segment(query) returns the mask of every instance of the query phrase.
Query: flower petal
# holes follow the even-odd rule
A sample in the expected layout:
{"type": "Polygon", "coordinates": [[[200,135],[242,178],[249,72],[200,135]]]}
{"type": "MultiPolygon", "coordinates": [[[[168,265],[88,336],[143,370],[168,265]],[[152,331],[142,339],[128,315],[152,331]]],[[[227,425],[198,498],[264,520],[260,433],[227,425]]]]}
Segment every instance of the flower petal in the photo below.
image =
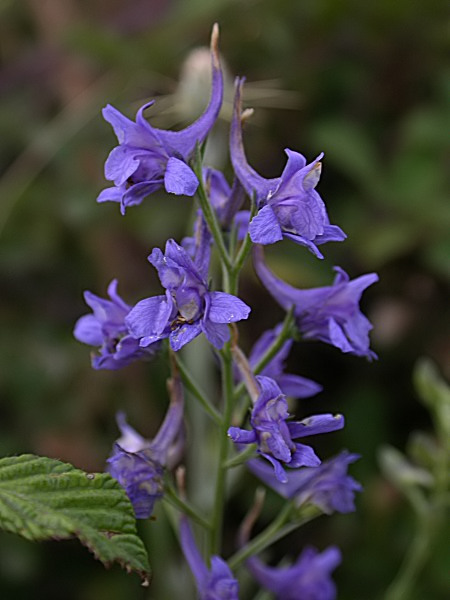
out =
{"type": "Polygon", "coordinates": [[[197,177],[189,166],[184,162],[174,157],[172,157],[168,160],[164,176],[164,183],[166,191],[178,195],[182,195],[193,196],[195,193],[199,184],[197,177]]]}
{"type": "Polygon", "coordinates": [[[230,427],[227,432],[229,437],[236,443],[245,444],[256,443],[257,439],[254,431],[250,431],[246,430],[236,427],[230,427]]]}
{"type": "Polygon", "coordinates": [[[178,351],[185,345],[191,341],[201,333],[201,326],[199,322],[191,324],[185,323],[170,333],[169,338],[170,343],[171,347],[174,351],[178,351]]]}
{"type": "Polygon", "coordinates": [[[236,322],[247,318],[251,310],[250,307],[241,300],[235,296],[224,292],[208,292],[209,304],[208,318],[215,323],[227,323],[236,322]]]}
{"type": "Polygon", "coordinates": [[[315,467],[320,466],[321,462],[320,458],[316,455],[314,451],[310,446],[298,443],[296,445],[296,451],[292,454],[291,461],[286,465],[291,468],[308,467],[315,467]]]}
{"type": "Polygon", "coordinates": [[[282,374],[277,377],[277,381],[284,395],[294,398],[306,398],[311,397],[322,391],[323,387],[319,384],[307,378],[292,374],[282,374]]]}
{"type": "Polygon", "coordinates": [[[282,240],[283,236],[281,227],[274,212],[270,206],[266,204],[251,221],[249,227],[249,231],[250,237],[253,242],[265,245],[274,243],[278,241],[282,240]]]}
{"type": "Polygon", "coordinates": [[[278,481],[285,484],[288,480],[286,473],[282,466],[280,462],[272,456],[270,454],[261,452],[260,454],[267,460],[271,463],[274,469],[275,476],[278,481]]]}
{"type": "Polygon", "coordinates": [[[73,333],[75,338],[79,341],[86,344],[94,346],[101,346],[103,342],[103,337],[101,324],[95,316],[91,314],[83,316],[77,320],[73,333]]]}
{"type": "Polygon", "coordinates": [[[114,186],[115,187],[110,187],[105,189],[101,191],[96,200],[99,203],[110,201],[117,202],[121,202],[121,200],[123,195],[123,191],[121,189],[114,186]]]}
{"type": "Polygon", "coordinates": [[[145,299],[137,303],[127,316],[125,322],[130,332],[134,337],[139,338],[150,336],[157,336],[161,334],[170,316],[170,312],[171,308],[169,304],[166,300],[166,296],[161,295],[145,299]]]}
{"type": "Polygon", "coordinates": [[[126,146],[116,146],[110,153],[105,164],[105,178],[114,182],[116,186],[120,186],[126,183],[127,181],[139,167],[140,162],[136,157],[136,150],[133,150],[126,146]]]}
{"type": "Polygon", "coordinates": [[[127,452],[131,452],[132,453],[140,451],[148,445],[148,441],[142,436],[131,426],[127,422],[125,413],[122,411],[116,412],[116,421],[121,433],[121,437],[115,442],[127,452]]]}
{"type": "Polygon", "coordinates": [[[219,323],[215,323],[208,319],[203,319],[201,323],[202,330],[208,340],[215,348],[220,350],[223,346],[230,338],[230,332],[228,326],[225,324],[219,323]]]}
{"type": "Polygon", "coordinates": [[[292,422],[288,423],[289,433],[293,439],[339,430],[344,427],[344,417],[341,415],[323,414],[321,415],[315,415],[298,422],[292,422]]]}

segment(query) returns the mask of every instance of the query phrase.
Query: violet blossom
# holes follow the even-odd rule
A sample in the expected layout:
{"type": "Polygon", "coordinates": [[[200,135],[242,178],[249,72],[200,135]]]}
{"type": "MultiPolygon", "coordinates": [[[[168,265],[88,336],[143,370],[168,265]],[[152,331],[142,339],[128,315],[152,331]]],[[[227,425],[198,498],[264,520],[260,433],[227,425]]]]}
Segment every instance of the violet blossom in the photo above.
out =
{"type": "Polygon", "coordinates": [[[262,376],[256,376],[256,380],[260,387],[260,394],[253,407],[250,419],[251,431],[232,426],[228,430],[228,434],[233,441],[238,444],[257,444],[257,453],[269,461],[272,465],[277,479],[281,482],[289,481],[283,466],[297,468],[305,466],[312,467],[318,466],[321,461],[310,446],[295,442],[295,439],[338,430],[344,426],[344,418],[340,415],[325,414],[312,416],[300,421],[287,421],[289,416],[286,398],[275,381],[268,377],[262,376]]]}
{"type": "Polygon", "coordinates": [[[103,116],[112,126],[120,144],[112,150],[105,164],[105,178],[114,182],[114,187],[103,190],[97,198],[98,202],[110,201],[119,202],[122,215],[127,207],[140,204],[145,197],[163,187],[167,192],[179,195],[194,196],[198,186],[198,179],[188,164],[197,144],[204,141],[216,120],[222,104],[223,94],[223,76],[220,65],[218,49],[218,28],[216,24],[212,30],[211,43],[212,84],[209,104],[202,115],[191,125],[179,131],[162,130],[153,127],[144,119],[143,112],[154,103],[150,101],[138,110],[135,123],[123,115],[109,104],[103,110],[103,116]]]}
{"type": "Polygon", "coordinates": [[[180,542],[182,550],[196,582],[196,586],[198,591],[198,596],[200,600],[238,600],[238,584],[226,562],[218,556],[214,555],[211,558],[211,566],[209,570],[203,560],[197,547],[189,524],[187,518],[183,515],[180,520],[180,542]]]}
{"type": "Polygon", "coordinates": [[[301,506],[307,503],[311,503],[319,507],[324,513],[329,514],[334,512],[349,513],[355,510],[354,498],[355,492],[362,492],[362,486],[352,477],[347,474],[348,465],[358,460],[359,455],[344,451],[335,457],[323,462],[318,467],[311,467],[289,471],[287,481],[283,484],[274,476],[273,471],[267,463],[254,458],[246,463],[249,470],[271,488],[285,498],[294,500],[297,506],[301,506]]]}
{"type": "Polygon", "coordinates": [[[99,347],[99,355],[92,355],[92,366],[96,369],[102,369],[117,370],[137,360],[152,358],[159,349],[159,344],[153,344],[145,348],[140,347],[138,340],[131,335],[125,323],[125,318],[131,309],[116,292],[118,283],[115,278],[108,286],[108,293],[110,300],[103,299],[88,291],[83,294],[86,302],[93,312],[78,319],[74,329],[74,337],[79,341],[89,345],[99,347]]]}
{"type": "Polygon", "coordinates": [[[243,146],[241,117],[242,107],[241,97],[244,79],[237,79],[235,95],[233,116],[230,135],[230,155],[235,173],[250,197],[255,197],[259,211],[250,223],[249,231],[252,242],[260,244],[272,244],[286,238],[306,247],[319,258],[324,258],[316,246],[331,241],[343,241],[347,236],[338,226],[330,224],[324,202],[315,189],[320,177],[322,153],[311,163],[307,165],[304,155],[289,149],[285,150],[288,160],[280,178],[267,179],[261,176],[248,164],[243,146]]]}
{"type": "Polygon", "coordinates": [[[336,596],[336,587],[331,577],[331,572],[341,563],[341,553],[337,547],[332,546],[320,553],[315,548],[309,547],[305,548],[295,563],[288,567],[271,567],[264,564],[257,557],[252,557],[245,562],[249,571],[260,585],[274,593],[278,600],[334,600],[336,596]]]}
{"type": "Polygon", "coordinates": [[[378,280],[378,275],[374,273],[367,274],[351,280],[345,271],[339,267],[335,267],[336,276],[332,285],[317,288],[305,289],[297,289],[278,278],[270,271],[264,261],[263,251],[260,245],[253,248],[254,256],[254,267],[261,281],[272,296],[285,310],[289,310],[293,305],[297,327],[305,339],[316,339],[330,344],[338,348],[343,352],[366,357],[370,359],[377,358],[376,354],[370,349],[369,332],[372,328],[371,322],[359,311],[359,302],[363,291],[378,280]]]}
{"type": "Polygon", "coordinates": [[[121,411],[117,415],[117,423],[122,435],[114,444],[112,455],[107,460],[107,470],[120,484],[125,490],[135,510],[136,519],[147,519],[153,511],[155,502],[162,497],[164,492],[163,478],[165,466],[170,468],[180,460],[184,444],[184,439],[182,434],[183,418],[183,394],[180,382],[175,382],[172,399],[164,420],[158,432],[153,440],[147,440],[134,430],[126,421],[125,415],[121,411]]]}
{"type": "Polygon", "coordinates": [[[126,318],[126,323],[132,335],[138,338],[141,347],[145,347],[167,337],[172,348],[175,352],[203,332],[211,344],[219,350],[230,337],[228,324],[247,318],[251,308],[237,297],[224,292],[209,291],[207,281],[207,267],[206,262],[196,266],[186,250],[173,240],[167,240],[164,254],[159,248],[155,248],[149,257],[149,261],[157,270],[161,283],[166,289],[166,294],[145,299],[137,303],[126,318]]]}

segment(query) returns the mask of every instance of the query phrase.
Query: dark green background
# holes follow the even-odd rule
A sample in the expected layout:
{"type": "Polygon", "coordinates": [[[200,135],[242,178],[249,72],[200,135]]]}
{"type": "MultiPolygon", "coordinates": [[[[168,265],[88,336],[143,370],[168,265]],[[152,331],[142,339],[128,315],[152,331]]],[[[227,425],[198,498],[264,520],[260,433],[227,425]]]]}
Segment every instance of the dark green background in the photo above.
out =
{"type": "MultiPolygon", "coordinates": [[[[130,304],[161,289],[145,256],[168,237],[182,238],[191,209],[191,201],[156,194],[122,218],[116,204],[96,205],[95,197],[104,186],[103,162],[116,141],[99,111],[109,101],[130,117],[144,100],[164,94],[164,106],[170,106],[182,62],[193,47],[207,43],[213,21],[221,23],[221,50],[232,75],[246,75],[249,83],[277,79],[276,89],[294,92],[265,100],[260,82],[251,103],[260,107],[246,129],[246,148],[252,164],[267,176],[277,176],[283,167],[285,146],[302,152],[310,159],[325,151],[324,168],[319,188],[333,223],[338,223],[349,236],[345,244],[327,244],[323,263],[288,241],[268,250],[268,260],[277,273],[299,287],[329,284],[334,263],[343,266],[353,277],[376,269],[381,281],[367,291],[361,304],[375,325],[372,341],[380,361],[370,364],[318,343],[296,346],[289,362],[290,369],[324,383],[324,394],[301,405],[298,412],[340,411],[347,417],[346,429],[317,444],[323,457],[346,447],[363,455],[351,472],[365,485],[355,514],[320,519],[278,547],[295,557],[305,542],[321,548],[337,543],[345,558],[335,575],[341,599],[379,599],[395,572],[411,536],[412,516],[402,497],[380,476],[376,454],[386,442],[403,449],[410,431],[430,428],[429,416],[418,402],[410,380],[417,357],[428,355],[450,377],[449,343],[450,212],[445,177],[445,144],[449,128],[446,2],[319,0],[180,1],[64,0],[16,2],[6,0],[0,4],[0,231],[0,455],[32,452],[66,460],[85,470],[101,470],[117,433],[113,413],[123,407],[144,435],[152,436],[166,407],[165,364],[135,365],[116,373],[92,371],[87,348],[72,339],[73,324],[86,310],[81,293],[85,288],[104,296],[108,281],[118,276],[122,295],[130,304]]],[[[142,526],[156,574],[151,591],[140,590],[138,580],[115,569],[108,573],[74,542],[34,544],[0,533],[0,597],[7,599],[36,598],[79,600],[165,599],[163,587],[168,581],[174,594],[191,580],[181,568],[173,536],[161,510],[156,511],[158,522],[142,526]]],[[[243,347],[283,315],[268,296],[261,304],[261,289],[249,266],[240,293],[253,308],[251,319],[242,329],[243,347]]],[[[420,580],[415,598],[444,599],[449,557],[442,538],[420,580]]],[[[230,530],[243,517],[254,487],[237,482],[229,514],[230,530]]],[[[156,124],[169,127],[177,119],[159,114],[156,124]]]]}

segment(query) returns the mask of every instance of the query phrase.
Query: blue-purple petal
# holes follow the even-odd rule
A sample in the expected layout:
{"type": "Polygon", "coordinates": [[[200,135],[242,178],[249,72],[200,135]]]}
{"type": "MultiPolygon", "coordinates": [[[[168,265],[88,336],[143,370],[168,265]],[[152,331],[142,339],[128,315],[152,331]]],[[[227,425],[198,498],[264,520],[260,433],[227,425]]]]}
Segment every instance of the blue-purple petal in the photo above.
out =
{"type": "Polygon", "coordinates": [[[277,377],[277,381],[284,395],[294,398],[307,398],[315,395],[322,391],[323,387],[314,381],[304,377],[293,374],[282,374],[277,377]]]}
{"type": "Polygon", "coordinates": [[[254,431],[250,431],[246,430],[236,427],[230,427],[228,430],[228,436],[236,443],[244,443],[242,444],[256,443],[257,439],[254,431]]]}
{"type": "Polygon", "coordinates": [[[167,163],[164,175],[164,184],[167,192],[179,195],[193,196],[195,193],[199,184],[197,177],[189,166],[184,162],[174,157],[170,157],[167,163]]]}
{"type": "Polygon", "coordinates": [[[101,324],[94,315],[84,315],[77,320],[74,330],[74,337],[79,341],[86,344],[94,346],[101,346],[103,342],[103,336],[101,324]]]}
{"type": "Polygon", "coordinates": [[[208,318],[215,323],[227,323],[236,322],[247,318],[250,312],[250,307],[237,297],[224,292],[208,292],[209,302],[208,318]]]}
{"type": "Polygon", "coordinates": [[[178,327],[173,331],[169,335],[169,339],[171,347],[174,351],[178,351],[185,345],[191,341],[202,332],[200,321],[192,324],[186,323],[178,327]]]}
{"type": "Polygon", "coordinates": [[[344,417],[342,415],[322,414],[320,415],[315,415],[298,422],[288,422],[288,428],[292,439],[336,431],[342,429],[345,423],[344,417]]]}
{"type": "Polygon", "coordinates": [[[282,230],[277,218],[272,208],[268,205],[265,205],[251,221],[249,227],[249,231],[250,237],[253,242],[265,245],[272,244],[283,239],[283,235],[282,230]]]}
{"type": "Polygon", "coordinates": [[[160,335],[166,324],[170,314],[170,307],[166,300],[166,296],[161,295],[145,299],[137,303],[127,316],[125,322],[130,332],[134,337],[139,338],[147,336],[160,335]]]}
{"type": "Polygon", "coordinates": [[[208,340],[216,349],[220,350],[224,345],[230,338],[230,332],[227,324],[219,323],[215,323],[208,319],[203,319],[201,323],[201,327],[203,332],[208,340]]]}

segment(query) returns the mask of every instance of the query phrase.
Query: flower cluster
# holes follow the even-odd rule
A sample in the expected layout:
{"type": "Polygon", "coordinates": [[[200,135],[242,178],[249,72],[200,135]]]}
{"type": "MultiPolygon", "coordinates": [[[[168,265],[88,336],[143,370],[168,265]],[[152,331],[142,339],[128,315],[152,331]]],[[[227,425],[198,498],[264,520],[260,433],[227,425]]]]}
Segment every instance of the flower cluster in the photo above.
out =
{"type": "Polygon", "coordinates": [[[211,344],[220,350],[230,335],[227,324],[248,318],[250,309],[242,300],[228,293],[208,290],[206,279],[207,273],[197,267],[185,249],[173,240],[168,240],[164,254],[157,247],[149,257],[150,263],[157,269],[161,283],[166,290],[166,294],[145,299],[137,303],[125,319],[127,325],[132,335],[139,340],[140,347],[145,347],[168,337],[172,348],[175,352],[203,332],[211,344]]]}
{"type": "MultiPolygon", "coordinates": [[[[170,500],[182,513],[179,520],[179,543],[195,580],[199,598],[206,600],[238,600],[239,584],[231,568],[244,563],[256,582],[281,600],[332,600],[337,594],[330,574],[341,561],[340,551],[332,546],[322,552],[306,547],[292,566],[269,567],[255,555],[262,548],[246,537],[229,562],[220,557],[225,504],[227,499],[226,470],[244,462],[253,474],[284,498],[292,516],[312,503],[323,513],[354,511],[354,495],[362,488],[346,471],[359,456],[345,451],[323,463],[311,446],[314,436],[343,429],[344,417],[338,414],[315,414],[300,420],[291,419],[295,404],[288,405],[287,396],[294,401],[319,394],[323,386],[303,376],[285,372],[287,358],[299,333],[303,339],[319,340],[358,357],[377,358],[369,343],[370,322],[358,308],[362,292],[378,279],[374,272],[352,279],[338,266],[333,285],[310,289],[298,289],[281,280],[266,265],[263,246],[289,239],[323,259],[319,246],[347,238],[339,226],[331,224],[324,202],[317,191],[322,167],[323,153],[309,163],[302,154],[286,148],[287,163],[279,178],[266,179],[248,164],[243,145],[242,125],[249,113],[242,112],[243,78],[237,78],[230,134],[230,156],[235,176],[231,186],[219,170],[203,165],[201,148],[217,118],[223,101],[223,78],[218,49],[218,27],[214,26],[211,38],[211,93],[206,109],[196,121],[181,131],[166,131],[152,127],[143,115],[152,102],[141,106],[133,122],[108,104],[102,115],[111,124],[119,141],[105,163],[105,177],[115,184],[99,193],[98,202],[118,201],[122,214],[159,189],[180,196],[198,196],[194,230],[179,242],[168,238],[164,250],[154,247],[147,259],[157,272],[164,293],[147,297],[130,306],[117,294],[117,279],[108,286],[109,301],[86,291],[85,300],[93,312],[78,319],[73,335],[80,341],[100,349],[92,360],[93,368],[115,370],[152,357],[164,347],[170,355],[169,408],[155,439],[147,440],[128,425],[122,412],[116,417],[122,436],[116,441],[106,469],[124,487],[138,518],[147,519],[153,512],[155,503],[170,489],[170,500]],[[189,439],[185,440],[184,385],[217,425],[217,472],[201,476],[216,478],[214,498],[207,518],[186,500],[186,489],[178,476],[174,484],[172,471],[189,450],[189,439]],[[236,323],[248,319],[252,308],[238,296],[240,274],[249,255],[262,284],[287,313],[285,322],[263,332],[247,355],[240,347],[236,323]],[[207,398],[177,353],[202,333],[222,370],[223,401],[207,398]],[[217,248],[224,285],[216,290],[210,280],[211,254],[217,248]],[[208,555],[204,558],[199,551],[188,517],[204,528],[208,543],[208,555]]],[[[278,537],[279,530],[268,530],[266,548],[278,537]]]]}
{"type": "Polygon", "coordinates": [[[184,447],[183,424],[183,410],[184,402],[182,386],[180,381],[176,379],[168,382],[171,393],[171,402],[164,420],[157,434],[153,440],[147,440],[134,430],[126,421],[125,415],[121,411],[117,415],[117,423],[122,435],[114,444],[113,451],[107,462],[107,470],[125,489],[134,507],[136,518],[143,519],[148,518],[152,513],[155,501],[162,497],[164,492],[163,476],[165,467],[171,467],[178,462],[183,452],[184,447]]]}
{"type": "Polygon", "coordinates": [[[261,392],[254,405],[250,419],[251,431],[246,430],[235,427],[231,427],[228,431],[229,435],[234,442],[240,444],[249,444],[256,443],[258,447],[258,453],[272,464],[278,481],[286,483],[288,479],[282,466],[284,464],[294,469],[305,466],[314,468],[320,464],[320,460],[310,446],[294,442],[295,439],[333,431],[340,429],[345,425],[342,415],[334,416],[329,414],[313,416],[298,422],[285,422],[289,415],[286,400],[279,387],[272,378],[257,375],[256,379],[259,384],[261,392]]]}
{"type": "Polygon", "coordinates": [[[167,192],[179,195],[194,196],[198,186],[198,180],[188,163],[197,144],[203,142],[217,119],[222,104],[223,92],[223,76],[220,66],[218,51],[218,29],[214,27],[211,44],[212,84],[210,101],[203,115],[194,123],[180,131],[166,131],[152,127],[144,117],[144,113],[154,102],[147,103],[138,110],[135,123],[130,120],[113,107],[109,105],[103,109],[103,115],[113,128],[119,143],[111,152],[105,164],[105,178],[114,182],[114,187],[103,190],[98,197],[98,202],[112,201],[120,203],[121,213],[125,214],[126,208],[140,204],[144,198],[163,187],[167,192]]]}
{"type": "Polygon", "coordinates": [[[108,287],[108,293],[110,300],[103,299],[88,291],[84,293],[85,301],[92,310],[92,314],[80,317],[75,325],[74,334],[76,339],[89,345],[99,347],[99,355],[92,355],[92,366],[96,369],[105,369],[116,370],[128,365],[135,360],[152,358],[159,349],[159,344],[152,344],[143,349],[139,344],[138,340],[132,336],[125,322],[125,318],[131,309],[117,293],[118,280],[113,280],[108,287]]]}

